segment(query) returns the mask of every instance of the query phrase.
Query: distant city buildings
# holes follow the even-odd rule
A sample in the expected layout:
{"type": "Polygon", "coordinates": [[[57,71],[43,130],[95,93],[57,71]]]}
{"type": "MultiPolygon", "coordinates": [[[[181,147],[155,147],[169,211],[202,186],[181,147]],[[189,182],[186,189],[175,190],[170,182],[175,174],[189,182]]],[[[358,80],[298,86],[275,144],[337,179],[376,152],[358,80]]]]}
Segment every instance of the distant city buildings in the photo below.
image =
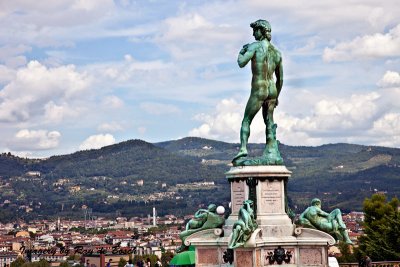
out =
{"type": "MultiPolygon", "coordinates": [[[[154,209],[152,221],[145,218],[134,217],[129,219],[125,217],[118,217],[114,220],[99,218],[88,220],[35,220],[31,222],[24,222],[0,224],[0,267],[8,266],[19,257],[35,262],[43,259],[54,264],[64,262],[72,255],[79,255],[82,261],[89,259],[92,265],[99,267],[103,266],[104,260],[111,258],[117,263],[121,257],[127,260],[135,255],[155,254],[160,258],[164,250],[173,252],[181,243],[179,238],[180,228],[185,222],[183,218],[178,218],[173,215],[158,218],[154,209]],[[158,226],[167,226],[159,229],[155,227],[155,221],[158,226]]],[[[88,207],[81,208],[90,209],[88,207]]]]}
{"type": "MultiPolygon", "coordinates": [[[[81,256],[81,262],[89,259],[92,265],[102,267],[110,258],[116,265],[120,258],[128,259],[136,255],[154,254],[160,258],[164,250],[174,252],[177,247],[181,245],[179,235],[187,220],[194,216],[188,215],[181,218],[171,215],[157,217],[155,209],[152,216],[146,218],[135,217],[131,218],[119,217],[115,219],[99,218],[87,220],[66,220],[60,218],[56,220],[35,220],[31,222],[19,222],[0,224],[0,266],[8,266],[20,256],[27,260],[36,261],[43,259],[54,264],[58,264],[67,261],[68,257],[75,255],[81,256]]],[[[365,215],[361,212],[351,212],[342,216],[349,230],[349,236],[357,247],[359,237],[364,234],[362,226],[365,215]]],[[[330,253],[340,255],[340,251],[332,246],[330,253]]],[[[88,207],[81,208],[90,209],[88,207]]]]}

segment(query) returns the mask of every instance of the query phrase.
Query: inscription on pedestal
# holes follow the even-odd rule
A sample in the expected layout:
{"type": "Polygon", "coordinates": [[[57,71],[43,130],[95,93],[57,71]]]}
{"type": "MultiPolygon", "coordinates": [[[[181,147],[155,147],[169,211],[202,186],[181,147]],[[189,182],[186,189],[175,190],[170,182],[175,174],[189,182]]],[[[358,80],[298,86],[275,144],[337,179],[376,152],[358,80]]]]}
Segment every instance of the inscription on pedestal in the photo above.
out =
{"type": "Polygon", "coordinates": [[[300,263],[306,265],[318,265],[322,264],[322,253],[320,249],[306,248],[301,249],[300,247],[299,253],[300,259],[300,263]]]}
{"type": "Polygon", "coordinates": [[[267,180],[261,183],[262,187],[261,188],[261,199],[262,207],[259,207],[261,212],[268,213],[281,213],[285,211],[283,210],[282,209],[283,205],[282,204],[282,191],[281,182],[279,181],[275,181],[271,182],[267,180]]]}
{"type": "Polygon", "coordinates": [[[197,249],[198,257],[198,264],[206,264],[215,265],[219,264],[219,259],[218,250],[216,249],[197,249]]]}
{"type": "Polygon", "coordinates": [[[238,212],[240,208],[243,204],[243,201],[246,200],[245,191],[245,187],[246,185],[244,181],[241,181],[237,182],[233,182],[232,185],[232,204],[231,202],[232,208],[232,212],[236,213],[237,212],[238,212]]]}

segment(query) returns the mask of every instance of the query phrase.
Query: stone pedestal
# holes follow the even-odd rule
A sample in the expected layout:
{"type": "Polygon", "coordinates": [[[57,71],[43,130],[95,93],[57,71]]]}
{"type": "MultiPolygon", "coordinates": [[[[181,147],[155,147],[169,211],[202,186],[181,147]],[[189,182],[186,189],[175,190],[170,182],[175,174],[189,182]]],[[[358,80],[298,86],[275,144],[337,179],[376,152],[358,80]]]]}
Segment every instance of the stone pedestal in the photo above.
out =
{"type": "Polygon", "coordinates": [[[237,219],[239,210],[242,205],[244,200],[251,199],[255,203],[256,217],[259,227],[263,229],[264,236],[274,238],[280,238],[292,236],[294,228],[292,223],[285,210],[286,204],[286,185],[291,173],[285,166],[245,166],[241,167],[232,167],[230,171],[225,173],[231,185],[231,206],[232,212],[227,221],[224,229],[229,235],[233,224],[237,219]]]}
{"type": "Polygon", "coordinates": [[[194,245],[196,249],[196,267],[232,266],[239,267],[260,267],[272,265],[299,266],[328,266],[328,246],[335,243],[334,238],[328,234],[317,230],[301,228],[296,228],[286,212],[286,185],[291,173],[285,166],[244,166],[242,167],[232,167],[226,174],[231,186],[231,214],[225,223],[223,229],[212,229],[201,231],[190,236],[185,240],[186,245],[194,245]],[[251,199],[255,204],[255,211],[258,227],[243,247],[237,248],[232,251],[227,249],[234,222],[238,219],[238,212],[245,199],[251,199]]]}

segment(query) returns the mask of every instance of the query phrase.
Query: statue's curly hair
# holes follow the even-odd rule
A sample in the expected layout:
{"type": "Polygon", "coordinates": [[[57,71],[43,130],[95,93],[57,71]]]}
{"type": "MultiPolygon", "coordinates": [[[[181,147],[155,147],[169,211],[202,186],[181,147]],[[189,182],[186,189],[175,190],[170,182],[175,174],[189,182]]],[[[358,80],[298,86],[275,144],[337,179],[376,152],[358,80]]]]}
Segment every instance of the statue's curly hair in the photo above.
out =
{"type": "Polygon", "coordinates": [[[261,31],[264,37],[266,37],[268,32],[271,32],[271,26],[269,22],[265,20],[260,19],[250,24],[250,28],[251,27],[254,29],[261,29],[261,31]]]}
{"type": "Polygon", "coordinates": [[[212,212],[215,212],[217,208],[217,207],[215,204],[211,204],[208,206],[208,210],[212,212]]]}
{"type": "Polygon", "coordinates": [[[311,205],[315,205],[317,203],[321,203],[321,200],[317,198],[314,198],[313,200],[312,198],[311,205]]]}
{"type": "Polygon", "coordinates": [[[253,201],[249,199],[245,200],[243,202],[244,206],[246,204],[248,204],[252,205],[253,203],[253,201]]]}

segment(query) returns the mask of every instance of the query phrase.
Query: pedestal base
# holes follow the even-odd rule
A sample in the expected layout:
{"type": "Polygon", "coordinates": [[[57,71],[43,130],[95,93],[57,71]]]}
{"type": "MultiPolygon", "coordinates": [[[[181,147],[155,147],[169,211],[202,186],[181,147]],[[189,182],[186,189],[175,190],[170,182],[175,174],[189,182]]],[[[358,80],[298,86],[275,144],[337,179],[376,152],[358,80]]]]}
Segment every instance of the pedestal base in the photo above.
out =
{"type": "Polygon", "coordinates": [[[257,229],[244,247],[239,248],[229,251],[227,248],[230,237],[225,236],[221,237],[215,234],[213,229],[201,231],[187,238],[185,243],[196,246],[196,267],[219,267],[223,266],[242,267],[263,267],[275,265],[283,265],[289,267],[299,266],[322,267],[328,267],[328,247],[335,244],[334,238],[323,232],[316,230],[304,228],[296,228],[293,236],[279,238],[275,237],[265,238],[262,229],[257,229]],[[229,258],[231,252],[233,257],[229,258]]]}
{"type": "Polygon", "coordinates": [[[273,265],[322,267],[328,266],[328,246],[335,244],[335,239],[327,233],[317,230],[302,228],[296,228],[287,214],[286,199],[286,185],[291,173],[285,166],[244,166],[242,167],[232,167],[226,175],[231,185],[231,214],[225,222],[222,234],[221,229],[212,229],[201,231],[188,237],[185,242],[186,245],[194,245],[196,249],[196,267],[212,267],[223,266],[246,267],[264,267],[273,265]],[[251,199],[255,205],[255,213],[258,226],[244,246],[231,250],[227,250],[233,225],[238,218],[238,212],[246,199],[251,199]]]}

